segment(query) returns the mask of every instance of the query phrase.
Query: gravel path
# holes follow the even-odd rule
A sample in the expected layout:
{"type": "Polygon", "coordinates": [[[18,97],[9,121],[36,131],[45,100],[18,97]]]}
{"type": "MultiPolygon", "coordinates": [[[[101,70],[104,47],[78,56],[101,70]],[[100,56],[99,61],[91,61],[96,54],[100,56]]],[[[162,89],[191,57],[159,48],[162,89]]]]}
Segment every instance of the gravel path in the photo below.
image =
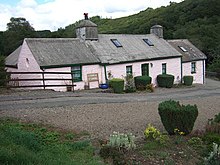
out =
{"type": "Polygon", "coordinates": [[[66,92],[62,93],[49,91],[19,91],[17,92],[0,94],[0,117],[10,117],[17,118],[23,121],[28,121],[51,125],[59,128],[77,131],[88,131],[91,135],[93,137],[107,138],[113,131],[117,131],[126,133],[131,132],[139,137],[143,136],[143,132],[149,122],[164,132],[164,130],[158,112],[158,105],[162,100],[170,98],[180,100],[180,103],[185,104],[196,104],[200,112],[195,124],[194,129],[203,129],[208,119],[214,117],[214,115],[220,112],[220,81],[214,81],[207,78],[207,83],[205,86],[199,85],[192,88],[185,88],[187,89],[177,88],[167,89],[161,88],[157,89],[155,93],[149,94],[141,93],[118,95],[103,93],[97,93],[87,91],[71,93],[66,92]],[[49,106],[43,106],[51,104],[49,106]],[[100,101],[102,99],[105,101],[100,101]]]}
{"type": "MultiPolygon", "coordinates": [[[[145,128],[148,123],[151,123],[158,128],[163,131],[164,129],[160,120],[157,109],[159,102],[135,102],[131,103],[124,103],[102,104],[77,105],[69,107],[60,107],[37,109],[28,109],[9,111],[0,111],[0,116],[14,117],[20,119],[24,121],[32,121],[45,124],[48,124],[65,129],[76,130],[80,131],[84,130],[89,132],[94,137],[98,137],[105,138],[109,136],[113,131],[125,132],[131,132],[138,136],[142,136],[145,128]]],[[[182,100],[181,103],[186,104],[197,104],[199,111],[199,115],[196,121],[194,129],[203,129],[208,119],[213,117],[216,114],[220,112],[220,97],[209,97],[190,100],[182,100]]]]}

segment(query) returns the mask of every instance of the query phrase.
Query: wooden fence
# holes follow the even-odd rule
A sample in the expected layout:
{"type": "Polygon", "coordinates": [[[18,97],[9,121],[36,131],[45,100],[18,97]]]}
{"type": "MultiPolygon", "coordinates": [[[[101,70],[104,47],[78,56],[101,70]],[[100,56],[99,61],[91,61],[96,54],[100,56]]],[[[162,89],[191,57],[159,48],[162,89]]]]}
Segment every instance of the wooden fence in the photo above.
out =
{"type": "MultiPolygon", "coordinates": [[[[72,87],[73,92],[74,90],[74,86],[76,86],[73,81],[73,76],[71,72],[8,72],[6,73],[6,77],[4,80],[0,80],[2,82],[6,82],[6,88],[28,88],[41,87],[44,89],[46,89],[46,87],[72,87]],[[32,75],[37,76],[42,78],[11,78],[11,77],[15,77],[11,75],[20,75],[18,76],[22,75],[21,77],[24,75],[32,75]],[[52,84],[54,83],[49,84],[45,83],[48,81],[68,81],[72,83],[70,84],[52,84]],[[20,82],[42,82],[41,85],[20,85],[19,81],[20,82]],[[56,76],[59,75],[70,75],[71,78],[60,78],[56,76]],[[44,78],[48,76],[46,75],[53,75],[55,76],[50,76],[50,78],[44,78]]],[[[24,76],[26,77],[28,76],[24,76]]]]}

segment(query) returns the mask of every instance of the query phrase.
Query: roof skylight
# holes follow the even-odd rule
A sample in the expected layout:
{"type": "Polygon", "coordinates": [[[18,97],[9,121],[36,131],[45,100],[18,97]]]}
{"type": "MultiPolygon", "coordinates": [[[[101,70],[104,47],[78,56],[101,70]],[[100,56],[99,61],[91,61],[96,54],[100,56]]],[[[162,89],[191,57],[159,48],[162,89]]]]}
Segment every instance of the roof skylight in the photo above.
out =
{"type": "Polygon", "coordinates": [[[178,46],[183,52],[187,52],[187,48],[186,50],[183,46],[178,46]]]}
{"type": "Polygon", "coordinates": [[[148,39],[144,39],[142,40],[150,46],[154,46],[154,44],[148,39]]]}
{"type": "Polygon", "coordinates": [[[111,39],[111,40],[116,47],[122,47],[121,43],[116,39],[111,39]]]}

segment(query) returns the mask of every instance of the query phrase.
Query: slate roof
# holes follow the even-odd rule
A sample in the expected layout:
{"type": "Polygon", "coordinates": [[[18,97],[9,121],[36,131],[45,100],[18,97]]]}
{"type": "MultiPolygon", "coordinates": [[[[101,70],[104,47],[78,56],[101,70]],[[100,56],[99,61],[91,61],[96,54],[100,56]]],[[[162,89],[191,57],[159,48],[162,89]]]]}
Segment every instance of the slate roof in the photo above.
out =
{"type": "Polygon", "coordinates": [[[97,27],[97,25],[91,21],[89,20],[83,20],[78,24],[77,28],[84,27],[97,27]]]}
{"type": "Polygon", "coordinates": [[[5,65],[11,67],[15,67],[16,68],[17,67],[17,63],[18,59],[21,49],[22,46],[19,46],[17,49],[8,56],[7,56],[5,61],[5,65]]]}
{"type": "MultiPolygon", "coordinates": [[[[157,59],[170,58],[183,56],[183,62],[191,61],[195,60],[206,59],[205,55],[186,39],[182,40],[168,40],[168,42],[162,38],[158,38],[156,35],[152,34],[141,35],[117,34],[98,34],[99,40],[97,41],[90,41],[90,40],[83,42],[76,38],[32,38],[24,39],[36,60],[41,67],[60,66],[67,66],[77,64],[96,64],[100,63],[107,64],[111,64],[131,62],[137,61],[152,60],[157,59]],[[110,39],[117,39],[121,43],[122,47],[116,47],[110,39]],[[151,41],[154,46],[150,46],[142,40],[147,39],[151,41]],[[188,52],[183,52],[178,46],[183,46],[188,52]]],[[[21,51],[21,46],[17,49],[6,58],[6,66],[16,67],[19,55],[21,51]]]]}
{"type": "Polygon", "coordinates": [[[179,52],[183,55],[182,60],[184,62],[188,62],[198,60],[202,60],[207,59],[206,55],[193,45],[189,40],[185,39],[176,39],[174,40],[168,40],[168,41],[170,44],[171,45],[179,52]],[[182,47],[187,51],[182,51],[180,47],[182,47]]]}
{"type": "Polygon", "coordinates": [[[158,38],[156,35],[152,34],[142,35],[114,34],[99,34],[98,36],[99,40],[97,41],[86,41],[86,43],[90,48],[93,53],[96,54],[102,63],[110,64],[127,62],[145,60],[173,57],[182,56],[182,54],[175,49],[165,40],[161,38],[158,38]],[[122,47],[117,47],[112,43],[111,39],[116,39],[121,43],[122,47]],[[149,39],[154,45],[155,46],[150,46],[146,44],[143,40],[144,39],[149,39]]]}
{"type": "MultiPolygon", "coordinates": [[[[74,38],[71,38],[40,38],[29,38],[24,40],[26,41],[26,42],[37,62],[40,66],[59,66],[63,65],[82,64],[89,64],[100,63],[100,62],[96,56],[92,54],[90,50],[86,47],[85,43],[79,41],[81,40],[74,38]]],[[[16,54],[16,58],[17,56],[18,58],[19,50],[18,50],[14,52],[9,56],[12,56],[16,54]]],[[[6,62],[11,63],[9,58],[6,62]]]]}

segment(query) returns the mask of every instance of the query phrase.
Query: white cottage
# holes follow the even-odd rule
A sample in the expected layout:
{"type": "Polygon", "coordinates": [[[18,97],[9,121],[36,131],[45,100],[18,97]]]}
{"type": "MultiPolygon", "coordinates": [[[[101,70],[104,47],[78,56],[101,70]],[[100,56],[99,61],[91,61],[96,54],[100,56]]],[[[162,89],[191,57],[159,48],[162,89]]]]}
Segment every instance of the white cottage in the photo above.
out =
{"type": "MultiPolygon", "coordinates": [[[[134,76],[144,75],[148,75],[152,77],[152,83],[156,85],[157,84],[156,79],[157,75],[165,73],[175,75],[175,83],[180,83],[184,75],[194,75],[194,83],[199,83],[203,84],[205,80],[205,62],[206,56],[187,40],[169,40],[167,41],[163,39],[163,29],[161,25],[156,25],[151,28],[151,34],[142,35],[124,34],[98,34],[97,25],[90,21],[87,14],[85,14],[85,19],[81,22],[76,30],[77,38],[26,38],[21,46],[6,58],[6,66],[8,72],[71,72],[73,75],[67,75],[55,74],[59,79],[66,78],[72,79],[75,85],[75,90],[82,89],[89,85],[90,88],[98,88],[100,83],[105,83],[109,77],[121,78],[125,77],[128,73],[134,76]],[[90,82],[91,76],[95,77],[96,81],[90,82]]],[[[22,79],[33,78],[42,78],[42,76],[33,74],[29,75],[16,75],[12,78],[22,79]]],[[[42,85],[42,81],[28,81],[24,82],[20,82],[19,86],[32,85],[42,85]]],[[[70,84],[72,82],[62,81],[46,81],[47,84],[61,85],[70,84]]],[[[59,91],[65,91],[66,87],[47,87],[59,91]]],[[[43,78],[51,78],[48,74],[43,78]]]]}

